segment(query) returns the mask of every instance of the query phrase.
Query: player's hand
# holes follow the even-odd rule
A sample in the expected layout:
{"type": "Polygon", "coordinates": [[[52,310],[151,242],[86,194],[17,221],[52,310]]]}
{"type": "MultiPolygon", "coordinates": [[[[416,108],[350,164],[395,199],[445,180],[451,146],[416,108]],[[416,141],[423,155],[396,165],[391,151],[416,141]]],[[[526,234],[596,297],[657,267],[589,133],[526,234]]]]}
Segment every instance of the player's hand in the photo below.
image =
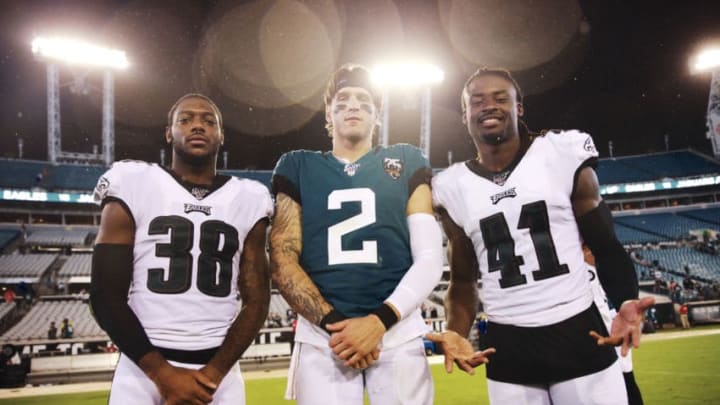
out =
{"type": "Polygon", "coordinates": [[[613,321],[611,327],[610,336],[604,337],[595,331],[590,331],[590,336],[597,340],[598,345],[622,346],[621,351],[621,356],[626,356],[631,346],[635,348],[639,348],[644,315],[645,311],[656,303],[653,297],[646,297],[639,300],[629,300],[624,302],[613,321]]]}
{"type": "Polygon", "coordinates": [[[361,364],[365,364],[369,366],[376,361],[379,355],[379,346],[382,338],[385,332],[385,327],[377,316],[373,315],[368,316],[348,319],[335,323],[327,325],[327,329],[331,332],[331,337],[329,341],[329,346],[340,359],[345,361],[343,365],[351,367],[361,364]],[[369,356],[367,355],[377,352],[377,356],[369,356]],[[364,359],[366,363],[359,363],[364,359]]]}
{"type": "Polygon", "coordinates": [[[482,364],[487,364],[490,360],[489,355],[495,353],[495,349],[491,348],[481,351],[475,351],[469,341],[454,331],[450,330],[445,332],[439,333],[434,332],[426,335],[426,339],[441,345],[445,358],[445,367],[447,373],[452,373],[453,369],[453,364],[457,364],[460,369],[473,376],[476,367],[482,364]]]}
{"type": "Polygon", "coordinates": [[[358,370],[363,370],[375,363],[379,358],[380,351],[379,348],[376,348],[364,358],[360,360],[354,364],[349,366],[358,370]]]}
{"type": "Polygon", "coordinates": [[[166,405],[185,404],[191,404],[202,405],[209,404],[213,399],[212,395],[217,387],[209,378],[200,371],[178,367],[168,364],[152,377],[166,405]]]}
{"type": "Polygon", "coordinates": [[[198,380],[198,382],[207,389],[214,393],[220,384],[224,377],[225,376],[212,365],[207,365],[197,370],[206,377],[204,380],[198,380]]]}

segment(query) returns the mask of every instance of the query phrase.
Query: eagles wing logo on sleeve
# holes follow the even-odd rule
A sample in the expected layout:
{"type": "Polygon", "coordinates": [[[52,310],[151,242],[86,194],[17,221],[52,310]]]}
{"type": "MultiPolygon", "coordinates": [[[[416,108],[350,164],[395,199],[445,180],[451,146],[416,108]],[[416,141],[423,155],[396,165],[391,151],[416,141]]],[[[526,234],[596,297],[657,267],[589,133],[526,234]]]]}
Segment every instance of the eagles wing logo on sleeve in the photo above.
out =
{"type": "Polygon", "coordinates": [[[404,165],[400,159],[396,158],[384,158],[383,162],[383,166],[385,171],[388,175],[394,179],[398,179],[401,175],[403,171],[404,165]]]}
{"type": "Polygon", "coordinates": [[[589,135],[588,137],[585,141],[583,148],[588,152],[592,152],[597,153],[597,151],[592,139],[589,135]]]}
{"type": "Polygon", "coordinates": [[[94,190],[94,196],[95,200],[101,201],[106,197],[110,184],[109,180],[105,176],[101,176],[94,190]]]}

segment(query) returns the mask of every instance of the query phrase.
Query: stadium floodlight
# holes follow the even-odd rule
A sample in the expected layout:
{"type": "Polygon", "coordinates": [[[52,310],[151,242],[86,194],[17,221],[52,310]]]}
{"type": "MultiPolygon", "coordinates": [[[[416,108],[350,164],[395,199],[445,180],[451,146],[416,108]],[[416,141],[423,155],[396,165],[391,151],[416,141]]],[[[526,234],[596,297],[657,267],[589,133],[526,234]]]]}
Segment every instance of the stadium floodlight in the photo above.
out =
{"type": "Polygon", "coordinates": [[[422,91],[422,96],[420,102],[420,148],[426,156],[430,157],[431,99],[431,86],[444,81],[444,72],[439,68],[431,64],[405,62],[407,63],[381,64],[375,65],[371,71],[371,81],[382,89],[383,99],[383,109],[381,113],[381,130],[379,143],[384,146],[389,145],[389,88],[400,88],[407,97],[415,98],[416,91],[422,91]]]}
{"type": "Polygon", "coordinates": [[[697,54],[693,59],[692,66],[694,73],[707,72],[712,72],[712,77],[711,82],[706,120],[708,131],[706,135],[711,141],[715,157],[720,159],[720,46],[706,48],[697,54]]]}
{"type": "Polygon", "coordinates": [[[85,42],[64,38],[49,38],[37,37],[32,42],[32,52],[40,57],[67,62],[68,63],[120,69],[126,69],[129,65],[126,55],[124,51],[106,48],[90,44],[85,42]]]}
{"type": "Polygon", "coordinates": [[[698,72],[711,71],[720,68],[720,47],[714,47],[710,48],[707,48],[699,52],[693,59],[692,67],[694,72],[698,72]]]}
{"type": "Polygon", "coordinates": [[[374,66],[371,72],[373,82],[377,85],[384,88],[389,87],[424,86],[440,83],[444,80],[444,72],[436,66],[425,63],[397,63],[393,64],[381,64],[374,66]]]}

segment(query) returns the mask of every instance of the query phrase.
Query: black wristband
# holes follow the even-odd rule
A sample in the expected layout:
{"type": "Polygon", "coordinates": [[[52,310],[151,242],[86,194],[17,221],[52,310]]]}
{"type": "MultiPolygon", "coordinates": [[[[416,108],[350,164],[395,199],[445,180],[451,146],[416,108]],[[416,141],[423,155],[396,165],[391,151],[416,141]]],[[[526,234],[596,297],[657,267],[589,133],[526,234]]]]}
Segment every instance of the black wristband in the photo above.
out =
{"type": "Polygon", "coordinates": [[[399,320],[397,316],[393,310],[388,304],[384,303],[384,304],[371,313],[375,315],[381,320],[387,331],[399,320]]]}
{"type": "Polygon", "coordinates": [[[319,326],[331,335],[332,332],[327,329],[327,324],[337,323],[348,318],[338,311],[333,309],[320,320],[319,326]]]}

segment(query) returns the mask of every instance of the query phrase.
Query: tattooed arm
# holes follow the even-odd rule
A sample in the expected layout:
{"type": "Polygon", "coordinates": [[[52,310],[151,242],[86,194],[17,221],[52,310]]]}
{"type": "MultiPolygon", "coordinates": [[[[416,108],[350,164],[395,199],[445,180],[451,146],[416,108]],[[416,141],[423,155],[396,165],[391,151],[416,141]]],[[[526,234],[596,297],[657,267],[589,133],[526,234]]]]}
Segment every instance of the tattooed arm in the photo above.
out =
{"type": "Polygon", "coordinates": [[[302,249],[302,239],[301,206],[281,191],[276,198],[276,212],[270,234],[270,268],[273,281],[285,299],[293,310],[314,324],[319,324],[323,317],[332,311],[333,307],[323,298],[317,287],[300,265],[300,256],[302,249]]]}
{"type": "Polygon", "coordinates": [[[245,240],[239,267],[238,280],[238,287],[242,300],[242,306],[235,320],[230,327],[222,344],[211,360],[201,371],[218,385],[225,375],[242,355],[252,342],[266,319],[270,300],[270,287],[267,256],[265,252],[266,240],[266,232],[269,222],[266,217],[257,222],[249,233],[245,240]]]}

